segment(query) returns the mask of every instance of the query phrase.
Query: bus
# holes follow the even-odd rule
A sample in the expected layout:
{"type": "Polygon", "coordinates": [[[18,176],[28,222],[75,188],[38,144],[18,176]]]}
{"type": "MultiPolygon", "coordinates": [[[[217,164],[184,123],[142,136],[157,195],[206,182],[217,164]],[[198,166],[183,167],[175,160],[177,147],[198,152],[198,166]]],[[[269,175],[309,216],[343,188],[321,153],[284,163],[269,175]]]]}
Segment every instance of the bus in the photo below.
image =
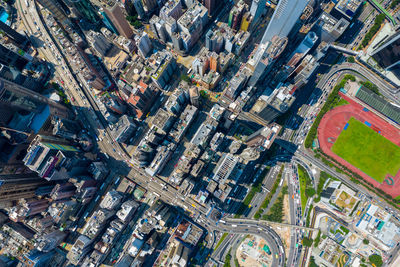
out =
{"type": "Polygon", "coordinates": [[[264,251],[269,255],[271,255],[271,252],[269,246],[265,245],[264,247],[264,251]]]}

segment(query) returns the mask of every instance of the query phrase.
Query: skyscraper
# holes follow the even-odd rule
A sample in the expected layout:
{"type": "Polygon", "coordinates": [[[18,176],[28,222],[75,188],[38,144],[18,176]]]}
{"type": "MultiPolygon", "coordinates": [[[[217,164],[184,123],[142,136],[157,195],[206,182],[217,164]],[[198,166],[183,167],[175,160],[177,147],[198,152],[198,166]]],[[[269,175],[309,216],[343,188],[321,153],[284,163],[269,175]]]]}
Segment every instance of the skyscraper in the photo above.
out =
{"type": "Polygon", "coordinates": [[[251,5],[250,12],[251,16],[252,14],[253,19],[253,23],[256,23],[259,19],[263,13],[265,9],[266,5],[266,0],[253,0],[251,5]]]}
{"type": "Polygon", "coordinates": [[[145,18],[146,14],[144,10],[144,9],[143,5],[142,0],[133,0],[133,6],[134,6],[137,13],[140,19],[141,19],[145,18]]]}
{"type": "MultiPolygon", "coordinates": [[[[28,59],[18,54],[17,51],[13,51],[13,50],[0,44],[0,63],[7,66],[10,66],[14,67],[19,70],[22,70],[26,65],[29,61],[28,59]]],[[[21,54],[25,52],[21,50],[21,54]]]]}
{"type": "MultiPolygon", "coordinates": [[[[36,113],[42,111],[43,107],[47,104],[54,110],[54,115],[58,114],[63,117],[68,117],[68,108],[42,95],[28,89],[11,81],[5,79],[0,77],[0,108],[5,108],[6,107],[15,111],[22,110],[36,113]]],[[[1,121],[1,115],[0,117],[0,123],[1,121]]]]}
{"type": "Polygon", "coordinates": [[[144,6],[147,11],[148,12],[152,12],[157,6],[157,0],[142,0],[144,6]]]}
{"type": "Polygon", "coordinates": [[[310,0],[281,0],[276,7],[271,19],[266,29],[262,39],[262,43],[270,42],[273,36],[278,36],[282,38],[288,36],[294,25],[295,25],[307,4],[310,0]]]}
{"type": "Polygon", "coordinates": [[[0,30],[1,30],[10,38],[16,43],[22,45],[28,42],[28,38],[25,36],[17,32],[9,26],[3,22],[1,20],[0,23],[0,30]]]}
{"type": "Polygon", "coordinates": [[[23,160],[26,166],[31,170],[37,173],[41,177],[49,181],[56,180],[67,179],[71,177],[70,171],[75,167],[78,167],[78,158],[76,156],[78,149],[70,145],[70,142],[63,139],[47,136],[37,135],[31,143],[23,160]]]}
{"type": "Polygon", "coordinates": [[[204,5],[207,9],[209,14],[212,15],[214,13],[216,6],[216,4],[217,0],[204,0],[204,5]]]}
{"type": "Polygon", "coordinates": [[[107,16],[113,25],[117,30],[120,34],[127,38],[131,38],[133,36],[133,32],[123,13],[122,8],[120,7],[118,3],[117,3],[112,7],[106,8],[105,11],[106,16],[107,16]]]}
{"type": "Polygon", "coordinates": [[[395,34],[387,40],[384,44],[379,47],[373,52],[372,56],[381,67],[387,70],[396,69],[398,69],[400,62],[400,34],[395,34]]]}
{"type": "Polygon", "coordinates": [[[11,202],[24,198],[32,198],[35,194],[36,189],[40,186],[48,184],[47,181],[39,177],[34,173],[27,173],[25,174],[14,174],[0,175],[0,206],[6,205],[11,202]]]}
{"type": "Polygon", "coordinates": [[[39,3],[44,7],[50,11],[56,20],[57,20],[61,23],[65,21],[67,18],[67,16],[60,3],[55,0],[38,0],[39,3]]]}

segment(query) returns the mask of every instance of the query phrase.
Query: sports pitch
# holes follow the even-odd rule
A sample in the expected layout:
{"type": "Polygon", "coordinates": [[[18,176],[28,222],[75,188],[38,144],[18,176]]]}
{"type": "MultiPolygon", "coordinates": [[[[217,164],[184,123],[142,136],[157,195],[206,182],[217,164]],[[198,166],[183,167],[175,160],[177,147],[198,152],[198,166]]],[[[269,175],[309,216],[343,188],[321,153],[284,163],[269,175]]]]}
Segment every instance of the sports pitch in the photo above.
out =
{"type": "Polygon", "coordinates": [[[400,169],[400,147],[391,142],[361,122],[352,117],[348,122],[349,124],[346,130],[342,131],[331,149],[337,155],[380,183],[384,181],[385,177],[389,174],[394,177],[400,169]]]}

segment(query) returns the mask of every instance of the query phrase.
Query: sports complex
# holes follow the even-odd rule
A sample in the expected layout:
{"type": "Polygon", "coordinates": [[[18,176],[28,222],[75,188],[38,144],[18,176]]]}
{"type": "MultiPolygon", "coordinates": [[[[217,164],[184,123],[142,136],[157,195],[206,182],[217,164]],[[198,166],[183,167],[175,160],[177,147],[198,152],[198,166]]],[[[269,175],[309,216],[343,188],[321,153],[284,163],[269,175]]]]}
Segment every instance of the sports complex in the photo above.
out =
{"type": "Polygon", "coordinates": [[[381,189],[390,195],[394,198],[400,195],[400,132],[399,125],[392,119],[400,115],[394,107],[387,107],[379,112],[375,111],[372,107],[382,99],[363,99],[362,96],[358,98],[347,95],[343,92],[339,92],[340,96],[348,102],[349,104],[336,107],[325,114],[320,123],[318,129],[318,139],[320,147],[322,151],[365,179],[376,187],[381,189]]]}

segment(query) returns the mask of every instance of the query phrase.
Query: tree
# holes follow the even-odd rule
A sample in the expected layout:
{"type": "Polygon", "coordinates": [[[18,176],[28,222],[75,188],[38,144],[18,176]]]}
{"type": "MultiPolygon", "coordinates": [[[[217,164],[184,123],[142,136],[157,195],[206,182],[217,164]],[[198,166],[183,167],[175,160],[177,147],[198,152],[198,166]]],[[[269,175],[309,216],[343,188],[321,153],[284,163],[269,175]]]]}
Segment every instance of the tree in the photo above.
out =
{"type": "Polygon", "coordinates": [[[379,267],[383,265],[382,257],[380,255],[374,254],[370,256],[369,257],[369,261],[370,263],[376,265],[374,266],[379,267]]]}
{"type": "Polygon", "coordinates": [[[355,63],[355,58],[353,56],[349,56],[347,59],[347,61],[351,63],[355,63]]]}
{"type": "Polygon", "coordinates": [[[309,197],[310,197],[314,196],[316,192],[315,193],[315,189],[312,187],[307,187],[305,191],[306,195],[309,197]]]}
{"type": "Polygon", "coordinates": [[[313,243],[313,239],[312,238],[304,237],[302,241],[302,244],[307,247],[311,247],[313,243]]]}
{"type": "Polygon", "coordinates": [[[367,245],[368,243],[369,245],[369,240],[368,239],[364,239],[363,242],[363,243],[367,245]]]}
{"type": "Polygon", "coordinates": [[[315,259],[314,256],[311,256],[310,258],[310,262],[309,267],[317,267],[319,266],[315,263],[315,259]]]}
{"type": "Polygon", "coordinates": [[[180,79],[188,83],[191,83],[191,80],[189,76],[185,74],[181,74],[181,75],[180,79]]]}

